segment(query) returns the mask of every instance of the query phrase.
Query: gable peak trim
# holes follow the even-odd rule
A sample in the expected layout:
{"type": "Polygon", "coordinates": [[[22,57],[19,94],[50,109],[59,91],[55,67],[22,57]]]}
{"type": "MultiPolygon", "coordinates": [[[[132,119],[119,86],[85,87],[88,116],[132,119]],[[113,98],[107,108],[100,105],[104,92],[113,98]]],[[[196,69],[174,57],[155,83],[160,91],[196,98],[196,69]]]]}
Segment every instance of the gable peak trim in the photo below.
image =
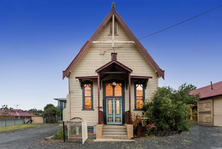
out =
{"type": "Polygon", "coordinates": [[[63,70],[63,79],[67,76],[69,72],[74,66],[82,56],[84,53],[89,47],[92,43],[94,39],[96,39],[97,36],[103,28],[109,21],[111,18],[113,14],[115,17],[121,25],[126,32],[139,48],[140,49],[147,59],[158,73],[164,80],[164,70],[160,69],[156,62],[153,59],[149,54],[147,51],[136,37],[133,33],[120,16],[115,9],[115,6],[113,9],[113,6],[111,10],[109,13],[102,22],[91,37],[90,38],[90,39],[86,41],[86,42],[80,50],[79,52],[70,64],[64,72],[63,70]]]}

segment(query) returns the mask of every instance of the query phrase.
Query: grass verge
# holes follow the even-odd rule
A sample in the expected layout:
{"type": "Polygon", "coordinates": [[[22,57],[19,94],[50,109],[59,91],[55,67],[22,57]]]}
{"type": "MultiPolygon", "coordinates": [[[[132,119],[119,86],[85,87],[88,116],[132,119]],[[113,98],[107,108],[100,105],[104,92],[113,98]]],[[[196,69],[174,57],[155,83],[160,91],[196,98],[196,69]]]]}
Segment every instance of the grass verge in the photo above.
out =
{"type": "Polygon", "coordinates": [[[22,124],[10,126],[0,127],[0,133],[3,132],[7,132],[16,130],[20,130],[32,127],[39,127],[48,125],[50,124],[38,124],[35,123],[31,124],[22,124]]]}

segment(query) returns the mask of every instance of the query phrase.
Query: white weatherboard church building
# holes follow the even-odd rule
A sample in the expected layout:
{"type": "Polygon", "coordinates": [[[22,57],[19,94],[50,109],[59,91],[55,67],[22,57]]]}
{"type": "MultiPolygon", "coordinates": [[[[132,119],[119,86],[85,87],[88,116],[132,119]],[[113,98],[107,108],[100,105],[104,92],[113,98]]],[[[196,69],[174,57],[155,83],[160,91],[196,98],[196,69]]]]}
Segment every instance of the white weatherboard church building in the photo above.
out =
{"type": "MultiPolygon", "coordinates": [[[[98,124],[97,133],[102,130],[110,124],[112,124],[112,127],[116,125],[126,127],[128,138],[132,127],[130,123],[130,112],[142,114],[142,107],[144,101],[151,98],[158,85],[158,80],[161,76],[164,80],[164,72],[157,64],[122,19],[115,9],[115,4],[113,4],[112,9],[91,37],[82,47],[77,55],[63,73],[63,78],[67,77],[69,81],[69,93],[67,96],[67,107],[64,109],[63,114],[64,121],[72,119],[74,117],[80,117],[88,122],[88,128],[98,124]]],[[[103,131],[101,135],[104,136],[103,131]]]]}

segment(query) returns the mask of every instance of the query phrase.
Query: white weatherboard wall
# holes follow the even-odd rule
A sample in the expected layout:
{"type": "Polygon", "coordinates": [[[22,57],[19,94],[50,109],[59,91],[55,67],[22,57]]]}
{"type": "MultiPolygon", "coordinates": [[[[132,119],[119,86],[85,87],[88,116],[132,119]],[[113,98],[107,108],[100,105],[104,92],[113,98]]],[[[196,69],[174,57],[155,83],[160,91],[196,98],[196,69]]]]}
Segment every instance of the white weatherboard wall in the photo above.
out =
{"type": "MultiPolygon", "coordinates": [[[[69,77],[70,79],[70,112],[70,118],[76,117],[80,117],[88,122],[88,126],[92,126],[96,124],[98,120],[98,93],[97,80],[89,80],[93,82],[93,106],[94,110],[83,110],[82,103],[82,91],[78,82],[75,77],[86,76],[93,76],[97,75],[95,70],[107,63],[111,60],[111,54],[114,50],[110,50],[112,46],[111,44],[106,44],[92,43],[88,49],[78,62],[73,68],[69,77]],[[100,54],[106,51],[104,55],[100,54]]],[[[149,80],[145,93],[145,99],[149,100],[152,96],[154,91],[158,88],[158,78],[152,65],[148,62],[146,58],[137,47],[136,45],[131,43],[132,44],[127,44],[122,47],[124,48],[116,48],[114,52],[117,52],[117,60],[133,70],[133,73],[130,75],[147,76],[152,76],[153,78],[149,80]]],[[[113,37],[108,35],[109,31],[109,25],[106,25],[94,41],[111,40],[113,37]]],[[[119,24],[118,29],[118,36],[115,36],[115,40],[127,41],[131,41],[130,37],[129,37],[119,24]]],[[[135,109],[134,108],[134,82],[132,82],[131,87],[131,110],[135,109]]],[[[125,92],[125,110],[128,111],[129,109],[129,93],[128,88],[125,92]]],[[[100,91],[100,106],[102,106],[103,94],[103,88],[100,91]]],[[[122,44],[115,44],[115,48],[124,45],[122,44]]],[[[65,108],[66,115],[64,115],[65,120],[68,113],[65,108]]],[[[136,113],[142,113],[140,112],[136,111],[136,113]]]]}
{"type": "Polygon", "coordinates": [[[66,98],[67,100],[67,105],[65,109],[63,111],[63,121],[69,121],[70,119],[70,105],[71,107],[70,103],[71,105],[70,101],[71,99],[70,98],[70,94],[68,94],[66,98]]]}

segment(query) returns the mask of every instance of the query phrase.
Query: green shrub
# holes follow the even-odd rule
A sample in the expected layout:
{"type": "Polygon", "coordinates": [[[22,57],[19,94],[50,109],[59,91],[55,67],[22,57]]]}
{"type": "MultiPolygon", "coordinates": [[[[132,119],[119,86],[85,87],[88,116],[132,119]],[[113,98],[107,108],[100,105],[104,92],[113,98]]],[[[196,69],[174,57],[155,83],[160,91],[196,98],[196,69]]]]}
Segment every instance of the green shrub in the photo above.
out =
{"type": "Polygon", "coordinates": [[[72,130],[72,134],[76,134],[76,127],[73,127],[72,130]]]}
{"type": "Polygon", "coordinates": [[[148,118],[148,122],[155,122],[160,130],[171,129],[177,130],[188,131],[189,129],[187,122],[187,120],[190,116],[190,109],[193,105],[193,103],[197,102],[199,99],[199,95],[189,95],[190,91],[197,88],[192,85],[188,85],[184,84],[180,86],[178,90],[175,90],[170,87],[166,87],[158,88],[158,90],[157,90],[152,98],[151,102],[148,102],[144,103],[144,106],[145,114],[148,118]]]}
{"type": "Polygon", "coordinates": [[[187,120],[187,124],[188,128],[191,128],[197,126],[197,121],[191,120],[187,120]]]}
{"type": "MultiPolygon", "coordinates": [[[[56,139],[63,139],[63,131],[61,127],[56,134],[54,134],[53,138],[56,139]]],[[[66,130],[65,131],[65,139],[68,139],[68,134],[66,130]]]]}

